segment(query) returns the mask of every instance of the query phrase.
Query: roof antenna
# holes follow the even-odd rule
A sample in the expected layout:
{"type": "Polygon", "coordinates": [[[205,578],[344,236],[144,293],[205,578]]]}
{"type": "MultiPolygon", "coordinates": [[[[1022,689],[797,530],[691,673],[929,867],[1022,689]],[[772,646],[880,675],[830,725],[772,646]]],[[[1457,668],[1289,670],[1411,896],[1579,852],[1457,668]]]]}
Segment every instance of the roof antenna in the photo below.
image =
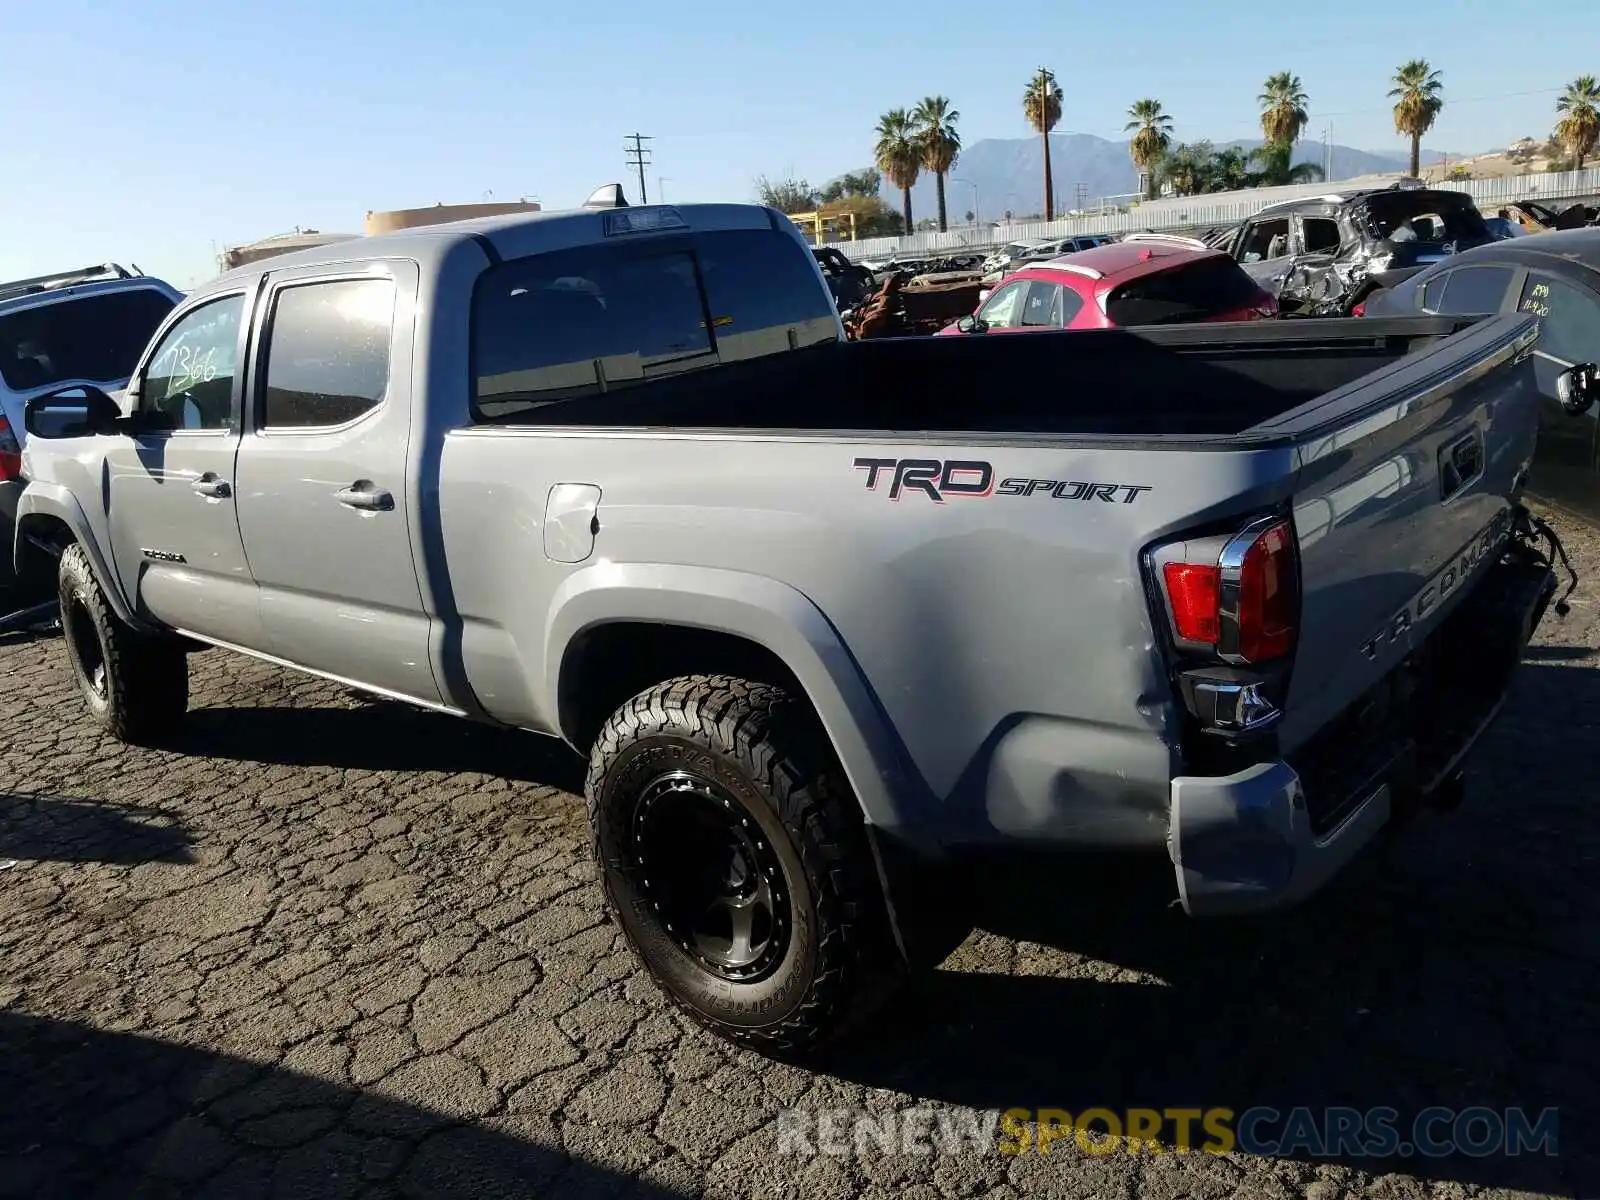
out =
{"type": "Polygon", "coordinates": [[[588,208],[622,208],[629,207],[622,186],[618,183],[612,183],[603,186],[592,193],[581,207],[588,208]]]}

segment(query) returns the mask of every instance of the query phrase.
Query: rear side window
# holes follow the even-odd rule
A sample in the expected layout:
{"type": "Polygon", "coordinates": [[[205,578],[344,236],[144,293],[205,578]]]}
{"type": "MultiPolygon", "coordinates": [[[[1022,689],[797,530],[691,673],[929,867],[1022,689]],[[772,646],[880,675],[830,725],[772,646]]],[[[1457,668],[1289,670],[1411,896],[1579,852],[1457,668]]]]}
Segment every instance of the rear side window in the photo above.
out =
{"type": "Polygon", "coordinates": [[[1500,309],[1512,277],[1512,268],[1500,266],[1462,267],[1451,272],[1445,286],[1439,311],[1454,314],[1496,313],[1500,309]]]}
{"type": "Polygon", "coordinates": [[[1400,191],[1370,195],[1366,201],[1373,233],[1378,237],[1399,241],[1419,241],[1432,244],[1485,238],[1488,233],[1482,217],[1470,199],[1461,194],[1400,191]]]}
{"type": "Polygon", "coordinates": [[[1304,249],[1309,253],[1320,253],[1336,251],[1342,242],[1338,222],[1332,218],[1320,217],[1308,217],[1303,219],[1303,229],[1304,249]]]}
{"type": "Polygon", "coordinates": [[[630,246],[588,246],[509,261],[486,270],[475,290],[472,309],[474,414],[479,420],[511,420],[532,417],[540,407],[725,363],[760,357],[837,340],[837,319],[829,291],[817,281],[812,254],[782,233],[760,230],[739,230],[630,246]]]}
{"type": "Polygon", "coordinates": [[[12,391],[32,390],[72,380],[89,380],[101,383],[127,380],[158,326],[174,307],[173,301],[153,288],[143,287],[52,301],[0,317],[0,377],[12,391]]]}
{"type": "Polygon", "coordinates": [[[1061,315],[1061,297],[1062,289],[1059,285],[1042,281],[1034,281],[1029,284],[1022,311],[1020,324],[1024,327],[1058,327],[1062,324],[1061,315]]]}
{"type": "Polygon", "coordinates": [[[342,426],[380,405],[388,389],[395,286],[392,280],[375,278],[292,285],[281,290],[275,299],[268,336],[262,422],[267,428],[342,426]]]}
{"type": "Polygon", "coordinates": [[[1214,255],[1154,274],[1143,276],[1115,289],[1106,300],[1106,315],[1115,326],[1132,326],[1198,320],[1247,309],[1263,301],[1262,294],[1253,281],[1231,260],[1219,255],[1214,255]]]}

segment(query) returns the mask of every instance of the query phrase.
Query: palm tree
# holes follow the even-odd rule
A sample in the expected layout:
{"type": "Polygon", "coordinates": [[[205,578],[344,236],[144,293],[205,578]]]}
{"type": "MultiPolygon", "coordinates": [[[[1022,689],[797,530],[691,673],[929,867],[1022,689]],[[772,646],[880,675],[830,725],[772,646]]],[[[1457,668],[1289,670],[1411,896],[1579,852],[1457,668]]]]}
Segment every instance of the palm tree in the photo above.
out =
{"type": "Polygon", "coordinates": [[[1584,75],[1569,84],[1564,95],[1557,100],[1556,109],[1564,115],[1557,125],[1555,132],[1557,138],[1574,157],[1576,170],[1583,171],[1585,157],[1592,152],[1600,138],[1600,84],[1593,75],[1584,75]]]}
{"type": "Polygon", "coordinates": [[[1177,143],[1169,146],[1154,166],[1149,191],[1152,199],[1160,183],[1169,184],[1175,196],[1191,196],[1202,190],[1210,164],[1211,154],[1210,147],[1204,143],[1191,144],[1177,143]]]}
{"type": "Polygon", "coordinates": [[[921,153],[917,139],[917,126],[908,110],[900,107],[883,114],[876,129],[877,141],[874,154],[876,165],[891,182],[902,191],[902,212],[906,234],[913,232],[911,189],[917,181],[921,167],[921,153]]]}
{"type": "Polygon", "coordinates": [[[1426,60],[1417,59],[1403,63],[1392,79],[1394,85],[1387,95],[1395,101],[1393,113],[1396,132],[1410,136],[1411,142],[1409,175],[1415,178],[1420,175],[1420,140],[1432,126],[1443,106],[1442,85],[1439,72],[1432,69],[1426,60]]]}
{"type": "Polygon", "coordinates": [[[1050,70],[1041,67],[1031,79],[1024,97],[1023,106],[1025,117],[1029,123],[1043,137],[1044,193],[1044,220],[1053,220],[1053,186],[1051,162],[1050,132],[1060,120],[1062,112],[1063,93],[1050,70]]]}
{"type": "Polygon", "coordinates": [[[1299,137],[1309,120],[1308,99],[1298,76],[1286,71],[1269,76],[1258,99],[1261,109],[1261,127],[1267,143],[1282,142],[1292,145],[1299,137]]]}
{"type": "Polygon", "coordinates": [[[1210,190],[1225,192],[1240,190],[1249,186],[1249,156],[1238,148],[1229,147],[1215,152],[1212,162],[1212,180],[1210,190]]]}
{"type": "Polygon", "coordinates": [[[1249,186],[1284,186],[1317,182],[1323,178],[1322,167],[1312,163],[1292,163],[1293,147],[1291,141],[1271,140],[1250,153],[1247,160],[1259,168],[1249,176],[1249,186]]]}
{"type": "Polygon", "coordinates": [[[950,106],[949,98],[942,96],[930,96],[921,101],[911,115],[916,124],[921,166],[935,174],[939,231],[944,232],[948,230],[945,189],[945,179],[961,151],[961,140],[955,127],[961,114],[950,106]]]}
{"type": "Polygon", "coordinates": [[[1164,112],[1158,100],[1148,98],[1138,100],[1130,107],[1125,131],[1136,131],[1130,142],[1130,155],[1134,164],[1146,177],[1146,199],[1155,199],[1157,186],[1156,167],[1171,144],[1172,118],[1164,112]]]}

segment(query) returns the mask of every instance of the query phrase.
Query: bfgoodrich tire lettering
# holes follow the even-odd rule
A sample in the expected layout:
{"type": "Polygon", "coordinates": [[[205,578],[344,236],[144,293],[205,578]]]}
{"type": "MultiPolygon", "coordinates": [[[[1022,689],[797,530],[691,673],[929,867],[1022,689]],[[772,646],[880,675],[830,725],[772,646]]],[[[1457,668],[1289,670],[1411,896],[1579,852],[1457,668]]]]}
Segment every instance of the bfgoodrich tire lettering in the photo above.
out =
{"type": "Polygon", "coordinates": [[[860,812],[807,705],[776,687],[722,676],[691,676],[668,681],[630,700],[604,725],[592,751],[586,789],[593,840],[608,905],[640,959],[669,997],[706,1028],[729,1039],[776,1056],[801,1054],[852,1025],[883,1000],[900,974],[860,812]],[[769,918],[725,939],[715,928],[722,911],[766,890],[769,918]],[[673,917],[711,912],[704,929],[673,917]],[[715,904],[702,905],[703,885],[723,888],[715,904]],[[694,826],[677,846],[662,836],[694,826]],[[653,814],[665,794],[673,804],[659,820],[653,814]],[[708,866],[725,869],[708,885],[708,866]],[[664,833],[648,832],[656,820],[664,833]]]}
{"type": "Polygon", "coordinates": [[[161,642],[141,634],[121,622],[112,611],[80,545],[74,544],[62,554],[59,572],[59,596],[63,638],[75,680],[91,713],[110,734],[127,743],[150,744],[162,740],[180,721],[187,709],[188,680],[186,656],[176,643],[161,642]]]}

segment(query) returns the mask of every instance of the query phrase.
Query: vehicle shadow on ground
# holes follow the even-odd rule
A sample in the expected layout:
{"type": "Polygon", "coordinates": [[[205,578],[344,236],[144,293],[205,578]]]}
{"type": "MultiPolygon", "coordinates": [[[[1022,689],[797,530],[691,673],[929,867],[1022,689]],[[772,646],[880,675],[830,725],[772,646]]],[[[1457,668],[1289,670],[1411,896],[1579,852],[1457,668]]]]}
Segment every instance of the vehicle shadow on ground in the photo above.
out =
{"type": "Polygon", "coordinates": [[[169,748],[189,755],[295,766],[319,766],[380,771],[429,771],[482,774],[577,791],[582,787],[585,765],[569,747],[555,739],[520,731],[495,728],[383,699],[353,707],[208,707],[191,710],[169,748]]]}
{"type": "Polygon", "coordinates": [[[0,1193],[40,1198],[209,1196],[352,1196],[388,1181],[406,1194],[446,1200],[572,1195],[601,1195],[666,1200],[681,1193],[570,1158],[558,1147],[344,1086],[196,1048],[64,1022],[0,1011],[0,1058],[9,1084],[0,1094],[0,1193]]]}
{"type": "MultiPolygon", "coordinates": [[[[1455,814],[1428,814],[1378,846],[1307,906],[1270,918],[1204,923],[1165,906],[1175,894],[1168,865],[1042,860],[974,870],[961,886],[978,900],[979,933],[911,993],[909,1009],[832,1052],[823,1068],[857,1082],[980,1109],[1227,1107],[1397,1109],[1402,1141],[1429,1106],[1523,1108],[1533,1122],[1544,1108],[1559,1108],[1559,1156],[1317,1157],[1364,1170],[1570,1196],[1576,1170],[1594,1195],[1600,1184],[1594,1118],[1600,1111],[1600,1046],[1592,1016],[1599,971],[1600,835],[1589,768],[1600,720],[1600,671],[1528,665],[1518,679],[1516,703],[1473,758],[1466,804],[1455,814]],[[1083,956],[1067,978],[1059,975],[1063,955],[1083,956]],[[1568,724],[1550,720],[1552,711],[1582,716],[1568,724]]],[[[1283,1126],[1268,1123],[1259,1132],[1276,1138],[1283,1126]]]]}
{"type": "Polygon", "coordinates": [[[191,832],[159,809],[85,799],[0,792],[0,858],[79,863],[92,862],[127,865],[148,862],[187,863],[194,861],[191,832]]]}

